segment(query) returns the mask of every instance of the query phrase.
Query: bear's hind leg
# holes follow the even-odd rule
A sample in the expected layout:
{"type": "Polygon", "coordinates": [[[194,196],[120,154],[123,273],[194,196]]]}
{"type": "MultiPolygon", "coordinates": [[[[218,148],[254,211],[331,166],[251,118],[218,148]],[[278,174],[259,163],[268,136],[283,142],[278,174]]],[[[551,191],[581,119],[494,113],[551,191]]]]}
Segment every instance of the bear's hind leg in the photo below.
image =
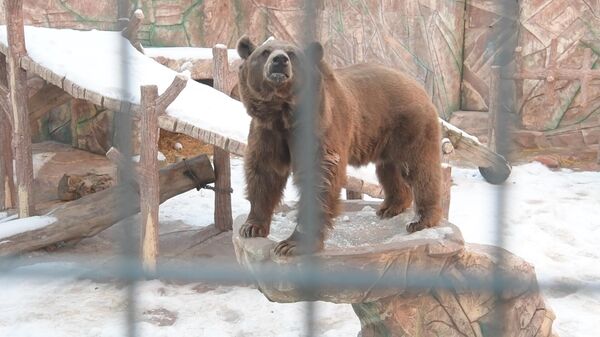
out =
{"type": "Polygon", "coordinates": [[[437,226],[442,217],[441,198],[441,165],[439,161],[431,160],[423,160],[416,163],[410,170],[408,177],[408,181],[412,188],[415,200],[415,208],[417,213],[420,217],[418,221],[407,224],[407,232],[412,233],[424,229],[437,226]]]}
{"type": "Polygon", "coordinates": [[[384,191],[385,196],[384,200],[376,214],[382,219],[391,218],[403,212],[412,205],[412,195],[411,188],[404,179],[400,168],[397,163],[384,162],[376,165],[376,173],[379,181],[384,191]]]}

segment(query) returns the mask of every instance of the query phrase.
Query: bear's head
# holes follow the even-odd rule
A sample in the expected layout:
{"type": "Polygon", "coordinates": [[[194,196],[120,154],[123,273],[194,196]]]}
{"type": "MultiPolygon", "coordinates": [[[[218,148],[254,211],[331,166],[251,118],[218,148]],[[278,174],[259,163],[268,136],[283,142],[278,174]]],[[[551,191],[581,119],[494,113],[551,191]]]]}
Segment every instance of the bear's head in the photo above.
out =
{"type": "Polygon", "coordinates": [[[247,100],[269,102],[276,101],[289,102],[293,101],[307,81],[307,72],[316,70],[323,57],[323,48],[320,43],[314,42],[302,49],[290,43],[277,40],[269,40],[259,46],[254,45],[248,37],[244,36],[238,41],[237,50],[243,61],[239,71],[239,87],[243,102],[247,100]]]}

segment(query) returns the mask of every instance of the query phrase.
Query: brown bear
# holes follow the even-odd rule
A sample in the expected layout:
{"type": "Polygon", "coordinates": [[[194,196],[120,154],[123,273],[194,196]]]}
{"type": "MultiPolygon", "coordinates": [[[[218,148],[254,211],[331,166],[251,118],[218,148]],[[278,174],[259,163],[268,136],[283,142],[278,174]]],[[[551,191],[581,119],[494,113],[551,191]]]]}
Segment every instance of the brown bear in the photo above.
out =
{"type": "Polygon", "coordinates": [[[319,245],[304,249],[297,243],[307,235],[307,229],[298,224],[291,237],[277,244],[274,250],[277,255],[293,255],[309,253],[322,248],[327,229],[331,227],[338,210],[340,192],[346,181],[346,165],[360,166],[375,162],[377,176],[386,196],[377,213],[382,219],[394,217],[409,208],[414,197],[418,220],[408,225],[406,230],[413,232],[437,225],[441,218],[441,172],[440,129],[437,112],[421,85],[397,70],[374,64],[361,64],[333,70],[323,59],[323,46],[315,41],[303,50],[290,43],[272,40],[256,47],[246,35],[238,41],[237,52],[243,60],[239,72],[239,92],[248,114],[252,117],[245,157],[245,172],[247,187],[247,197],[251,204],[249,215],[239,234],[244,237],[266,237],[269,233],[272,215],[280,200],[289,175],[298,175],[298,165],[294,160],[293,146],[295,122],[299,109],[300,95],[306,83],[306,71],[311,71],[309,78],[315,78],[316,106],[316,136],[323,183],[319,184],[317,193],[321,207],[322,223],[319,228],[319,245]]]}

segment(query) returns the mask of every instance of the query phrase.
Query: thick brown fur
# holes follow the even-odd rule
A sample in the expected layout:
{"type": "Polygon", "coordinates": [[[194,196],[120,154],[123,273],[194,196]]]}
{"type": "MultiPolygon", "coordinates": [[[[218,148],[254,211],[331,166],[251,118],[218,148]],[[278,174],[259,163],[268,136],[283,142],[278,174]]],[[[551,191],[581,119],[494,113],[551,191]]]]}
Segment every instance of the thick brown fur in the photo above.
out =
{"type": "MultiPolygon", "coordinates": [[[[311,250],[319,249],[333,218],[337,215],[340,191],[345,182],[347,164],[358,166],[375,163],[378,177],[386,196],[377,214],[383,218],[389,218],[401,213],[409,207],[414,199],[419,219],[406,228],[412,232],[437,225],[441,218],[440,129],[436,110],[422,86],[401,72],[380,65],[362,64],[334,70],[322,60],[323,50],[321,44],[313,43],[305,51],[285,42],[274,40],[257,47],[245,36],[238,41],[238,52],[244,61],[239,71],[239,88],[242,101],[252,119],[245,162],[247,196],[251,204],[250,216],[240,230],[243,237],[264,237],[268,235],[272,215],[281,198],[288,177],[293,171],[294,177],[301,176],[293,152],[294,114],[298,112],[299,96],[305,83],[303,70],[312,69],[318,81],[316,85],[318,113],[314,133],[318,141],[322,181],[317,187],[323,222],[320,227],[320,245],[311,250]]],[[[307,232],[298,225],[291,237],[276,245],[275,252],[281,255],[303,254],[297,241],[307,232]]]]}

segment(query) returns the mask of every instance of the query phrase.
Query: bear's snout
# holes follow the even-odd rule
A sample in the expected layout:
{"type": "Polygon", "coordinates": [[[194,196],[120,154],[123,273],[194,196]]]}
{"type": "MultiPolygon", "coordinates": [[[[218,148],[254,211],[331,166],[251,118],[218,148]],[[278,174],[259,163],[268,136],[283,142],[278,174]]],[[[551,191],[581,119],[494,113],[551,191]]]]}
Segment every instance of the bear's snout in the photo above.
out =
{"type": "Polygon", "coordinates": [[[275,84],[281,84],[285,82],[291,78],[292,73],[289,56],[285,52],[281,50],[277,50],[271,53],[266,64],[266,74],[265,74],[269,81],[273,82],[275,84]]]}

